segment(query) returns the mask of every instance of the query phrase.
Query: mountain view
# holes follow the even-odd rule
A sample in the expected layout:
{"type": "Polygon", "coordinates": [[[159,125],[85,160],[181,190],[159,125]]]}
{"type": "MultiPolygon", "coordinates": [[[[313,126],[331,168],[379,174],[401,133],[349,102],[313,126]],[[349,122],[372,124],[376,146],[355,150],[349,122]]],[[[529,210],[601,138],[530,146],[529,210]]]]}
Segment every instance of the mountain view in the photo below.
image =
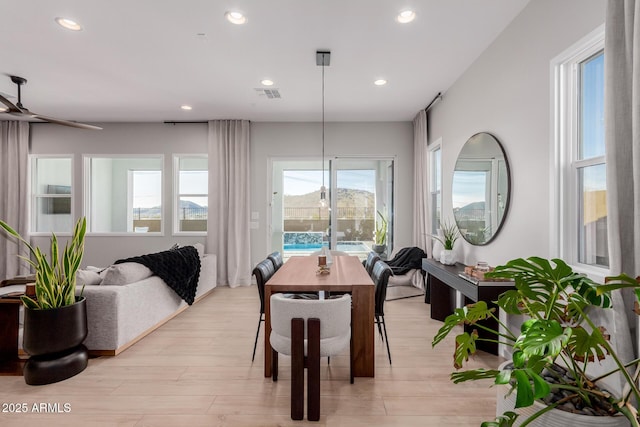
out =
{"type": "MultiPolygon", "coordinates": [[[[375,197],[374,193],[368,191],[360,190],[339,188],[336,195],[334,192],[333,197],[337,197],[337,207],[369,207],[373,208],[375,205],[375,197]]],[[[301,195],[284,195],[284,207],[310,208],[308,207],[314,208],[318,206],[318,202],[320,199],[320,190],[318,190],[313,192],[301,195]]]]}
{"type": "MultiPolygon", "coordinates": [[[[179,206],[181,219],[186,219],[207,218],[208,207],[200,205],[191,201],[181,200],[179,206]]],[[[149,208],[134,208],[134,216],[136,219],[151,218],[161,218],[161,207],[151,207],[149,208]]]]}

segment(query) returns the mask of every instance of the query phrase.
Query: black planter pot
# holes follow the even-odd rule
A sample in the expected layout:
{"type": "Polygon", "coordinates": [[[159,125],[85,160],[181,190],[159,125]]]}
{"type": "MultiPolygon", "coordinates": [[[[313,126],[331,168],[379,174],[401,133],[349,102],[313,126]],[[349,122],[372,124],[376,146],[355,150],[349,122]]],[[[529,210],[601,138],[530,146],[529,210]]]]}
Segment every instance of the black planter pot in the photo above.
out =
{"type": "Polygon", "coordinates": [[[88,361],[87,349],[82,344],[88,333],[87,324],[86,301],[84,297],[80,297],[75,304],[59,308],[42,310],[25,308],[23,348],[31,357],[25,365],[23,372],[26,384],[37,385],[46,384],[63,380],[75,375],[86,368],[88,361]]]}

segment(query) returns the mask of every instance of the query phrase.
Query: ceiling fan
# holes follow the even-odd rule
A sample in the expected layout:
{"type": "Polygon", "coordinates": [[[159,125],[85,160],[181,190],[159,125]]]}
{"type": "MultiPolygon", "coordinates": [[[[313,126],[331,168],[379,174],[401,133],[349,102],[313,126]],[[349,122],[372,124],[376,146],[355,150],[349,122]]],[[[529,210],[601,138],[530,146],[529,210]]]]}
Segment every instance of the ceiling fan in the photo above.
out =
{"type": "Polygon", "coordinates": [[[30,111],[21,104],[21,86],[27,83],[27,80],[21,77],[15,76],[9,76],[13,82],[18,86],[18,101],[15,105],[1,94],[0,95],[0,102],[7,107],[4,111],[0,110],[2,112],[16,116],[42,120],[46,122],[83,129],[96,130],[102,130],[102,128],[97,126],[65,120],[58,119],[34,113],[30,111]]]}

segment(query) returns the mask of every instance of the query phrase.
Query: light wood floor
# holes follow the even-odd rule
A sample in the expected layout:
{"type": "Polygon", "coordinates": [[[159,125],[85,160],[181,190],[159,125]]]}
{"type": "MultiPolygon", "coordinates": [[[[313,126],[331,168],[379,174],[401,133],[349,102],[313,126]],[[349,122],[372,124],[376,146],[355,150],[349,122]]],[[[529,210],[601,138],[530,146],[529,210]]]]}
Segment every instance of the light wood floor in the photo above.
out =
{"type": "MultiPolygon", "coordinates": [[[[352,386],[348,380],[348,354],[332,358],[330,367],[322,360],[321,417],[320,422],[292,421],[289,415],[290,382],[288,358],[281,357],[280,379],[276,384],[263,376],[263,348],[259,344],[255,362],[250,362],[259,309],[257,290],[252,288],[218,288],[210,295],[118,356],[92,359],[84,372],[66,381],[44,386],[27,386],[21,377],[0,377],[0,411],[8,405],[26,403],[29,413],[11,414],[0,412],[0,426],[243,426],[403,426],[479,426],[481,421],[493,419],[495,411],[495,391],[485,382],[453,385],[450,381],[452,340],[431,349],[431,340],[441,323],[429,319],[429,308],[421,297],[386,302],[385,307],[393,364],[389,364],[384,346],[376,334],[376,378],[357,378],[352,386]],[[33,413],[33,404],[58,404],[63,412],[65,403],[71,408],[69,413],[33,413]]],[[[474,359],[471,366],[496,367],[499,359],[484,353],[474,359]]]]}

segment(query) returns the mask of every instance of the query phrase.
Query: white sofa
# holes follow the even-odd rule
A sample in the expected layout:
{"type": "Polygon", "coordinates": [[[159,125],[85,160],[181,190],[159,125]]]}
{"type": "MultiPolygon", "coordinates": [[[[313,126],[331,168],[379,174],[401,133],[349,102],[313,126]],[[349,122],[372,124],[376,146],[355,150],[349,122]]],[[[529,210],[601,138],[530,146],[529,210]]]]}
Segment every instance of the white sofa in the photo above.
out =
{"type": "MultiPolygon", "coordinates": [[[[127,285],[86,285],[82,294],[87,298],[88,335],[84,343],[93,355],[115,355],[121,352],[187,308],[187,303],[183,300],[159,277],[155,275],[127,285]]],[[[201,258],[201,270],[196,295],[196,302],[214,289],[216,285],[216,256],[208,254],[201,258]]]]}
{"type": "MultiPolygon", "coordinates": [[[[87,301],[88,335],[84,343],[92,355],[117,355],[189,307],[160,277],[154,275],[138,281],[124,285],[85,285],[83,293],[87,301]]],[[[215,288],[217,271],[216,256],[209,254],[201,257],[201,268],[196,295],[196,303],[215,288]]],[[[25,285],[12,285],[0,288],[0,295],[17,291],[24,291],[25,285]]],[[[77,295],[82,290],[78,286],[77,295]]]]}

